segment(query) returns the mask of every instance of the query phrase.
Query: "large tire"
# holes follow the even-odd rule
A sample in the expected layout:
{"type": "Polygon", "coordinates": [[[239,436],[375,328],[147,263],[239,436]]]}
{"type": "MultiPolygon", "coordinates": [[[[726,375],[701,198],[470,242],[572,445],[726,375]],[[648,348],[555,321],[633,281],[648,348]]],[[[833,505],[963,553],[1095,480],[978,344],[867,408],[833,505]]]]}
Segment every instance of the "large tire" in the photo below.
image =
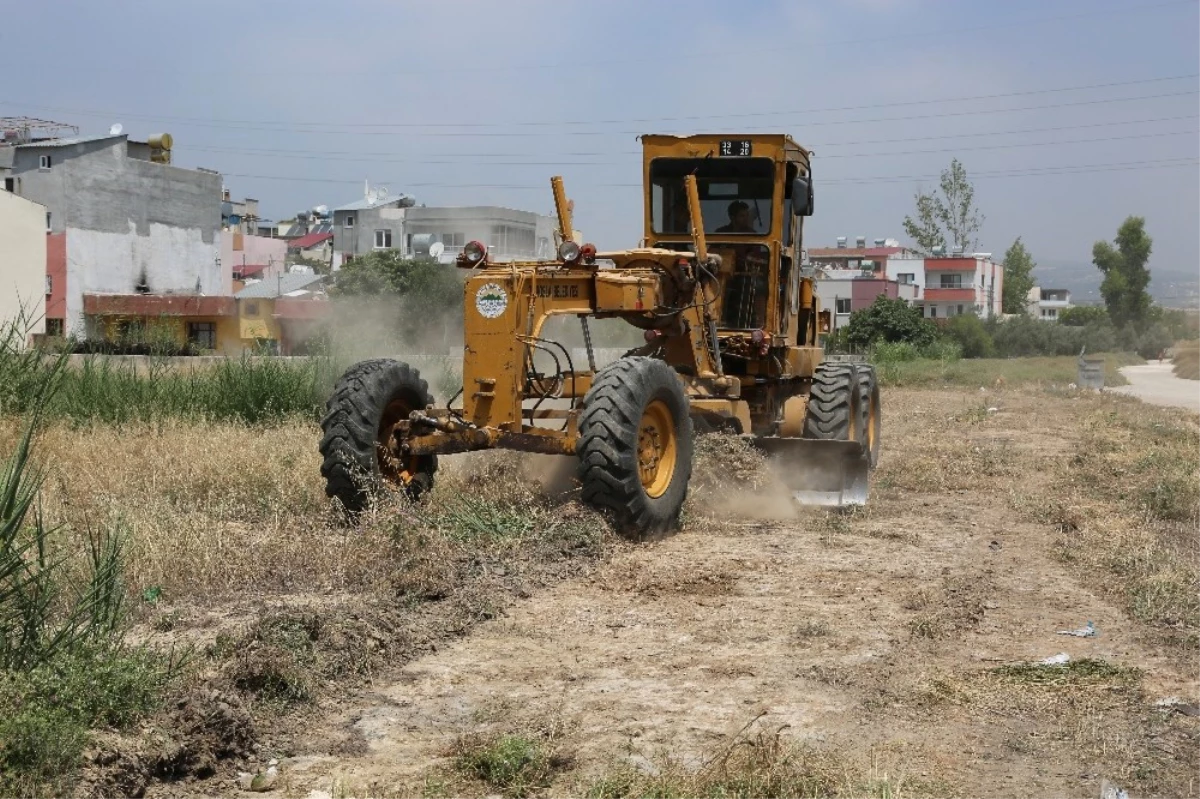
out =
{"type": "Polygon", "coordinates": [[[881,446],[881,414],[880,391],[874,367],[869,365],[861,364],[857,366],[858,389],[858,398],[864,447],[868,456],[870,468],[875,468],[878,462],[881,446]]]}
{"type": "Polygon", "coordinates": [[[839,362],[826,362],[818,365],[814,374],[804,421],[802,437],[811,439],[862,441],[862,418],[859,399],[858,367],[855,363],[839,362]]]}
{"type": "Polygon", "coordinates": [[[347,513],[354,515],[366,509],[372,497],[388,485],[396,486],[413,499],[432,488],[437,462],[436,454],[417,456],[402,464],[392,431],[396,423],[406,420],[411,412],[432,407],[433,399],[418,371],[400,362],[388,358],[359,362],[344,372],[327,403],[327,412],[322,422],[323,436],[319,447],[323,458],[321,473],[326,481],[326,495],[339,500],[347,513]]]}
{"type": "Polygon", "coordinates": [[[599,371],[583,402],[577,447],[583,501],[609,515],[618,534],[641,541],[658,539],[676,530],[692,470],[693,441],[688,399],[674,370],[663,361],[645,357],[624,357],[599,371]]]}

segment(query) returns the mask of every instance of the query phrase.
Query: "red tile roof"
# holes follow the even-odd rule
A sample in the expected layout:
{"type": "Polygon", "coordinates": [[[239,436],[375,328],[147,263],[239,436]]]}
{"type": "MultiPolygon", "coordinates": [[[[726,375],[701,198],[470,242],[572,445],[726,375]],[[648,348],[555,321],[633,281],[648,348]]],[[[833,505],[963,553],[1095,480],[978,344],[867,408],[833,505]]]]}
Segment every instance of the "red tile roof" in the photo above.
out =
{"type": "Polygon", "coordinates": [[[288,249],[301,250],[310,248],[333,238],[333,233],[329,232],[323,233],[311,233],[294,239],[289,243],[288,249]]]}

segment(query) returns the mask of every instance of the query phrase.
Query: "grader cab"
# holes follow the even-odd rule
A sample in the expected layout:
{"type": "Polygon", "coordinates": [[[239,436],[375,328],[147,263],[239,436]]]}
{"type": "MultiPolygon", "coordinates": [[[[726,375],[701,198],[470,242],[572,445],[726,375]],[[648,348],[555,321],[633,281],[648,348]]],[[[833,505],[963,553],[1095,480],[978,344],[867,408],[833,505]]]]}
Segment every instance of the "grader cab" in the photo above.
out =
{"type": "Polygon", "coordinates": [[[575,240],[571,206],[559,177],[551,180],[559,223],[557,259],[531,262],[494,262],[484,242],[469,242],[456,264],[471,272],[465,283],[462,401],[435,408],[425,380],[409,365],[385,359],[362,362],[345,372],[328,403],[321,444],[326,491],[353,516],[388,485],[416,498],[432,487],[439,455],[498,448],[576,457],[582,500],[606,512],[621,533],[644,540],[675,530],[692,470],[693,432],[723,431],[744,437],[776,460],[778,474],[799,502],[826,505],[862,504],[880,446],[879,389],[870,366],[824,361],[821,340],[831,324],[800,264],[803,220],[814,211],[810,154],[786,135],[643,137],[645,239],[635,250],[605,251],[575,240]],[[642,330],[645,344],[598,370],[588,320],[618,318],[642,330]],[[546,335],[547,321],[565,316],[579,319],[587,362],[576,364],[567,346],[546,335]]]}

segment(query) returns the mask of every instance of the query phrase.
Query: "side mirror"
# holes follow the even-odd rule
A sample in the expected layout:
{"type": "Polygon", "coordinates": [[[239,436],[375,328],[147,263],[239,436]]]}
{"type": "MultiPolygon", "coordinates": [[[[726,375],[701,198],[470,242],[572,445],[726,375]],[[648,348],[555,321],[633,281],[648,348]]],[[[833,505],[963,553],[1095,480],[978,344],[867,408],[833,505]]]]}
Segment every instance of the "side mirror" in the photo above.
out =
{"type": "Polygon", "coordinates": [[[812,185],[806,177],[796,177],[793,181],[791,191],[792,203],[795,214],[801,216],[811,216],[813,212],[813,190],[812,185]]]}

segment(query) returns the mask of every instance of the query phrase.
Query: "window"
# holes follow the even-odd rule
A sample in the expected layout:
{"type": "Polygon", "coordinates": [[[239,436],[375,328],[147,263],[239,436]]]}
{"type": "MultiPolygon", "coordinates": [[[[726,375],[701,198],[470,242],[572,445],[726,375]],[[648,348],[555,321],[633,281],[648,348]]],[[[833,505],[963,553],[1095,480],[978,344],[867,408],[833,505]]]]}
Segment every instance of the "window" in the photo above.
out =
{"type": "Polygon", "coordinates": [[[258,305],[256,302],[246,302],[244,306],[244,315],[250,317],[257,316],[259,312],[258,305]]]}
{"type": "Polygon", "coordinates": [[[63,319],[46,319],[46,335],[50,337],[62,337],[64,321],[63,319]]]}
{"type": "Polygon", "coordinates": [[[724,279],[723,299],[721,309],[721,325],[727,329],[750,330],[763,327],[766,323],[766,311],[769,298],[768,276],[770,260],[770,253],[767,247],[759,245],[745,245],[744,252],[736,253],[731,249],[722,252],[725,266],[729,271],[724,279]]]}
{"type": "Polygon", "coordinates": [[[52,232],[52,212],[46,212],[46,232],[48,233],[52,232]]]}
{"type": "Polygon", "coordinates": [[[15,179],[10,177],[5,179],[5,190],[11,193],[15,193],[15,179]]]}
{"type": "Polygon", "coordinates": [[[465,233],[445,233],[441,235],[441,240],[444,246],[448,248],[453,247],[461,247],[465,246],[465,233]]]}
{"type": "Polygon", "coordinates": [[[51,154],[39,155],[39,169],[43,170],[47,170],[51,169],[52,161],[51,154]]]}
{"type": "Polygon", "coordinates": [[[119,322],[117,328],[117,335],[119,340],[123,342],[132,343],[140,342],[144,337],[144,322],[140,319],[126,319],[119,322]]]}
{"type": "Polygon", "coordinates": [[[937,305],[929,305],[929,318],[937,318],[937,305]]]}
{"type": "Polygon", "coordinates": [[[956,314],[961,316],[964,312],[964,305],[960,304],[956,306],[956,314]]]}
{"type": "Polygon", "coordinates": [[[696,176],[702,215],[707,233],[718,234],[764,235],[769,232],[773,208],[775,166],[771,160],[763,158],[738,158],[703,157],[699,158],[656,158],[650,164],[651,198],[651,212],[654,231],[662,233],[687,235],[689,219],[683,185],[685,176],[692,173],[696,176]]]}
{"type": "Polygon", "coordinates": [[[392,246],[392,231],[388,228],[374,231],[374,249],[390,249],[392,246]]]}
{"type": "Polygon", "coordinates": [[[45,292],[46,296],[50,296],[52,292],[53,283],[51,275],[47,274],[45,277],[45,292]]]}
{"type": "Polygon", "coordinates": [[[836,310],[836,314],[851,314],[851,298],[837,298],[835,302],[836,310]]]}
{"type": "Polygon", "coordinates": [[[413,234],[409,233],[410,234],[406,234],[405,241],[405,251],[408,255],[412,253],[413,238],[413,234]]]}
{"type": "Polygon", "coordinates": [[[201,349],[210,350],[215,349],[216,341],[216,324],[213,322],[188,322],[187,329],[188,342],[195,345],[201,349]]]}
{"type": "Polygon", "coordinates": [[[962,274],[942,274],[940,277],[940,288],[962,288],[962,274]]]}
{"type": "Polygon", "coordinates": [[[343,221],[343,227],[350,228],[354,226],[354,215],[347,215],[343,221]]]}
{"type": "Polygon", "coordinates": [[[898,276],[898,282],[903,285],[912,285],[915,281],[915,273],[900,273],[898,276]]]}

